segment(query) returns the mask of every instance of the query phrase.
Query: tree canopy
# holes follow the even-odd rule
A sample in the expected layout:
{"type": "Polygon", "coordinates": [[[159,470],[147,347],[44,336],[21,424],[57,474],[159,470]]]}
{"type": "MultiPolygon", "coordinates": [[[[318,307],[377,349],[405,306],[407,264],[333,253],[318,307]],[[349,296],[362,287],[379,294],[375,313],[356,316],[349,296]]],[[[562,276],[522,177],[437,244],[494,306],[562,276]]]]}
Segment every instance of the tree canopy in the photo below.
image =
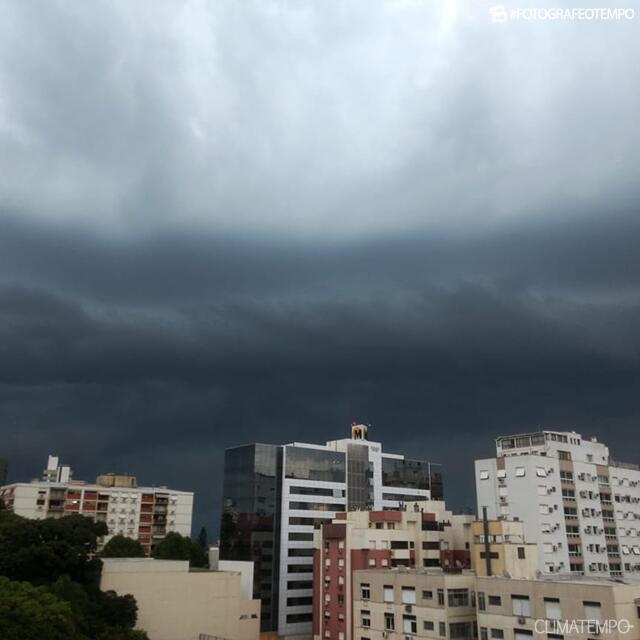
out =
{"type": "Polygon", "coordinates": [[[102,550],[101,556],[107,558],[135,558],[144,557],[145,553],[143,547],[138,541],[123,535],[116,535],[108,541],[102,550]]]}
{"type": "Polygon", "coordinates": [[[44,587],[36,587],[26,582],[12,581],[5,577],[0,575],[0,638],[7,640],[67,640],[77,637],[72,607],[66,602],[57,597],[44,587]]]}
{"type": "Polygon", "coordinates": [[[188,537],[175,532],[170,532],[156,546],[153,553],[153,557],[158,559],[177,560],[188,560],[193,567],[206,567],[208,564],[208,558],[206,552],[199,544],[194,542],[188,537]]]}
{"type": "Polygon", "coordinates": [[[6,640],[148,640],[145,632],[133,630],[137,617],[137,605],[132,595],[120,596],[113,592],[104,592],[99,589],[102,561],[96,557],[98,538],[107,532],[106,526],[79,515],[66,516],[58,519],[30,520],[21,518],[6,510],[0,509],[0,638],[6,640]]]}

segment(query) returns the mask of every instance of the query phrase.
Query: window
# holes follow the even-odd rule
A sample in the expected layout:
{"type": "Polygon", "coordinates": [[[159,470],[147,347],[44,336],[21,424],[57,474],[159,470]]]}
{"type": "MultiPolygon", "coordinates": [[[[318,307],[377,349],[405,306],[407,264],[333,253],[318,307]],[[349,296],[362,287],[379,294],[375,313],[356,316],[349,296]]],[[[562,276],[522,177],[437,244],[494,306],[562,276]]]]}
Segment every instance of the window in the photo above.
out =
{"type": "Polygon", "coordinates": [[[383,601],[386,602],[394,602],[394,590],[393,586],[387,585],[386,584],[383,588],[383,601]]]}
{"type": "Polygon", "coordinates": [[[586,601],[583,602],[584,610],[584,615],[585,619],[595,621],[602,621],[601,606],[599,602],[586,601]]]}
{"type": "Polygon", "coordinates": [[[481,470],[483,471],[480,471],[480,480],[485,480],[489,479],[489,471],[485,470],[481,470]]]}
{"type": "Polygon", "coordinates": [[[402,597],[402,604],[416,604],[416,596],[414,587],[402,587],[401,591],[402,597]]]}
{"type": "Polygon", "coordinates": [[[443,606],[444,606],[444,590],[442,589],[438,589],[437,592],[437,597],[438,605],[443,606]]]}
{"type": "Polygon", "coordinates": [[[370,627],[371,625],[370,611],[368,610],[361,610],[360,615],[361,613],[361,626],[364,627],[370,627]]]}
{"type": "Polygon", "coordinates": [[[526,472],[524,467],[516,467],[515,470],[515,476],[518,477],[524,477],[526,472]]]}
{"type": "Polygon", "coordinates": [[[558,456],[560,460],[571,460],[571,453],[567,451],[563,451],[559,450],[558,452],[558,456]]]}
{"type": "Polygon", "coordinates": [[[514,629],[514,640],[531,640],[532,636],[533,636],[533,632],[525,629],[514,629]]]}
{"type": "Polygon", "coordinates": [[[519,617],[530,617],[530,602],[528,596],[512,595],[511,597],[512,603],[512,607],[513,615],[519,617]]]}
{"type": "Polygon", "coordinates": [[[485,627],[480,627],[480,640],[488,640],[488,629],[485,627]]]}
{"type": "Polygon", "coordinates": [[[485,594],[484,592],[479,592],[477,593],[477,597],[478,609],[481,611],[485,611],[486,609],[485,594]]]}
{"type": "Polygon", "coordinates": [[[439,622],[439,635],[443,637],[446,637],[446,624],[443,622],[439,622]]]}
{"type": "Polygon", "coordinates": [[[518,547],[517,550],[517,555],[518,559],[525,559],[525,548],[523,547],[518,547]]]}
{"type": "Polygon", "coordinates": [[[369,600],[370,598],[370,584],[366,583],[363,583],[359,586],[361,586],[361,599],[365,600],[369,600]]]}
{"type": "Polygon", "coordinates": [[[501,597],[499,596],[493,595],[489,595],[488,600],[489,605],[492,606],[501,606],[501,597]]]}
{"type": "Polygon", "coordinates": [[[469,606],[469,595],[467,589],[448,589],[448,606],[451,607],[469,606]]]}
{"type": "Polygon", "coordinates": [[[369,559],[369,566],[371,567],[375,567],[376,565],[376,560],[374,558],[370,558],[372,559],[369,559]]]}
{"type": "Polygon", "coordinates": [[[560,600],[556,598],[544,598],[545,612],[545,617],[549,620],[558,620],[562,619],[561,614],[560,604],[560,600]]]}
{"type": "Polygon", "coordinates": [[[385,630],[389,630],[391,631],[395,630],[395,621],[394,614],[392,613],[385,612],[384,615],[384,626],[385,630]]]}
{"type": "Polygon", "coordinates": [[[430,590],[423,590],[422,593],[422,598],[425,599],[432,599],[433,597],[433,592],[430,590]]]}
{"type": "Polygon", "coordinates": [[[545,477],[547,476],[546,469],[545,469],[542,467],[536,467],[536,476],[541,477],[545,477]]]}
{"type": "Polygon", "coordinates": [[[472,637],[472,622],[457,622],[455,623],[449,623],[449,633],[451,639],[467,639],[472,637]]]}
{"type": "Polygon", "coordinates": [[[504,637],[504,633],[502,629],[498,629],[492,628],[491,631],[491,638],[497,639],[498,640],[502,640],[504,637]]]}
{"type": "Polygon", "coordinates": [[[423,623],[423,630],[428,631],[433,631],[434,629],[434,624],[432,621],[428,621],[426,619],[423,623]]]}
{"type": "Polygon", "coordinates": [[[502,479],[506,478],[506,470],[502,469],[497,471],[497,478],[502,479]]]}
{"type": "Polygon", "coordinates": [[[403,615],[403,632],[407,634],[417,634],[417,625],[416,616],[412,615],[403,615]]]}
{"type": "Polygon", "coordinates": [[[287,624],[291,624],[303,622],[312,622],[312,613],[299,613],[295,614],[287,614],[286,619],[287,624]]]}

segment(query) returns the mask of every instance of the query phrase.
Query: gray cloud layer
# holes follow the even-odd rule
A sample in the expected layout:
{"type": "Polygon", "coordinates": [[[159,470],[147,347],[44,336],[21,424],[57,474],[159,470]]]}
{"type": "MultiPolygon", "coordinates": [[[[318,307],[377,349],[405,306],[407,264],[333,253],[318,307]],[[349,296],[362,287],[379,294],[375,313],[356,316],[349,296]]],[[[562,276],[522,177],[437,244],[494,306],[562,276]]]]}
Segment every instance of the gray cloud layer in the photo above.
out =
{"type": "Polygon", "coordinates": [[[638,50],[637,23],[492,25],[485,3],[348,3],[328,9],[318,3],[48,3],[0,1],[0,432],[15,478],[32,476],[52,449],[74,464],[80,478],[105,470],[135,470],[145,482],[168,483],[198,491],[198,520],[215,530],[222,450],[238,442],[339,438],[353,419],[370,421],[387,447],[442,461],[454,505],[474,503],[468,487],[473,457],[489,453],[497,434],[545,425],[597,433],[631,461],[640,459],[637,437],[640,336],[638,141],[639,84],[632,74],[638,50]]]}

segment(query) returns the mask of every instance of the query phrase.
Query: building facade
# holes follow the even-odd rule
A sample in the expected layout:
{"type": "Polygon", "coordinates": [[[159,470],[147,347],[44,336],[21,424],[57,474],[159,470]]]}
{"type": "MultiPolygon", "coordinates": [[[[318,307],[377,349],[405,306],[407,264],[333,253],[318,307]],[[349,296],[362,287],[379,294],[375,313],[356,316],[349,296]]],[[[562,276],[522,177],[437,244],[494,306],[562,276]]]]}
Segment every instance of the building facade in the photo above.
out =
{"type": "MultiPolygon", "coordinates": [[[[354,573],[354,638],[358,640],[377,640],[420,637],[442,640],[474,640],[476,624],[474,589],[475,576],[469,571],[451,573],[430,569],[422,569],[381,571],[366,569],[354,573]]],[[[327,633],[323,636],[326,640],[335,637],[327,633]]],[[[334,640],[344,640],[338,633],[334,640]]]]}
{"type": "Polygon", "coordinates": [[[611,461],[608,448],[594,439],[585,440],[576,432],[541,431],[534,433],[503,437],[496,439],[496,458],[475,461],[475,476],[479,514],[485,507],[490,519],[516,519],[524,522],[527,541],[538,543],[539,569],[544,574],[568,573],[603,577],[640,576],[640,466],[611,461]]]}
{"type": "Polygon", "coordinates": [[[111,590],[121,595],[131,594],[135,597],[138,609],[137,628],[145,630],[151,640],[258,640],[260,627],[259,620],[259,602],[242,592],[242,572],[231,569],[219,570],[190,570],[188,561],[107,558],[103,560],[103,565],[100,588],[105,591],[111,590]]]}
{"type": "Polygon", "coordinates": [[[354,591],[356,573],[369,570],[384,570],[421,568],[427,570],[445,568],[461,571],[470,567],[470,547],[473,516],[457,516],[446,510],[443,501],[425,501],[407,504],[403,510],[341,513],[330,523],[323,524],[314,534],[314,547],[313,635],[315,639],[350,640],[357,636],[354,629],[358,623],[358,613],[353,604],[359,596],[354,591]]]}
{"type": "Polygon", "coordinates": [[[537,579],[510,579],[498,576],[476,578],[477,619],[479,640],[531,640],[535,637],[551,640],[577,639],[592,640],[603,637],[613,640],[640,640],[640,584],[634,579],[628,582],[623,579],[592,578],[581,576],[547,576],[537,579]],[[606,622],[615,620],[615,625],[606,622]]]}
{"type": "Polygon", "coordinates": [[[383,452],[381,444],[368,440],[367,427],[353,424],[351,439],[331,441],[321,445],[296,442],[282,446],[255,444],[229,449],[225,455],[220,557],[224,560],[252,560],[256,563],[255,596],[262,599],[262,629],[284,636],[311,636],[313,580],[313,527],[332,520],[337,513],[346,511],[396,509],[407,500],[442,498],[442,477],[439,465],[383,452]]]}
{"type": "Polygon", "coordinates": [[[71,480],[71,469],[65,465],[59,465],[57,458],[50,456],[48,465],[43,474],[43,480],[26,483],[14,483],[0,487],[0,496],[6,507],[22,517],[33,519],[56,518],[74,514],[80,514],[97,522],[105,522],[109,533],[99,541],[101,546],[114,536],[119,534],[139,540],[148,556],[157,542],[170,532],[191,535],[193,493],[169,489],[165,487],[138,487],[134,476],[117,476],[110,474],[98,477],[105,482],[92,484],[71,480]],[[111,480],[116,477],[128,479],[117,484],[111,480]]]}

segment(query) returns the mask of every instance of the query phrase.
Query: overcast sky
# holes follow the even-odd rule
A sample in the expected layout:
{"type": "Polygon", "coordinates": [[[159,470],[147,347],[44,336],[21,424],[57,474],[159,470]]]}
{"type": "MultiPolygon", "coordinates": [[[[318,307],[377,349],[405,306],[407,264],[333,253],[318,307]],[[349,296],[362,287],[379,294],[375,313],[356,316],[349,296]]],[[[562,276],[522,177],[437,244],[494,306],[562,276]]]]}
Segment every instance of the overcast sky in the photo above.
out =
{"type": "Polygon", "coordinates": [[[48,453],[58,453],[84,480],[106,471],[132,471],[143,482],[196,491],[196,522],[217,535],[223,448],[249,442],[324,441],[346,436],[353,420],[372,424],[371,435],[389,450],[443,463],[447,498],[453,507],[475,506],[471,461],[491,453],[495,436],[542,427],[570,429],[607,441],[616,457],[640,463],[640,145],[639,14],[634,20],[494,23],[484,0],[184,2],[53,2],[0,0],[0,454],[9,458],[11,480],[38,476],[48,453]]]}

